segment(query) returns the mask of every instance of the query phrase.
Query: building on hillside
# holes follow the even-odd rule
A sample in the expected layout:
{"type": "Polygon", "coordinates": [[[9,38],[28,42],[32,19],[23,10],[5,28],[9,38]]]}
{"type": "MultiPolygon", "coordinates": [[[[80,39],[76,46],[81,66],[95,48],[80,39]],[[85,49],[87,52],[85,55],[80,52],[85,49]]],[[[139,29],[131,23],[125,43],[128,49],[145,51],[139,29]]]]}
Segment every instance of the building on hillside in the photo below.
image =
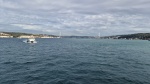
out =
{"type": "Polygon", "coordinates": [[[22,35],[17,38],[30,38],[30,36],[26,35],[22,35]]]}
{"type": "Polygon", "coordinates": [[[40,38],[40,36],[36,35],[22,35],[17,38],[40,38]]]}
{"type": "Polygon", "coordinates": [[[0,38],[12,38],[14,37],[9,34],[4,33],[0,33],[0,38]]]}
{"type": "Polygon", "coordinates": [[[39,38],[53,38],[55,37],[49,36],[42,36],[39,38]]]}
{"type": "Polygon", "coordinates": [[[0,33],[0,36],[9,36],[9,34],[4,33],[0,33]]]}

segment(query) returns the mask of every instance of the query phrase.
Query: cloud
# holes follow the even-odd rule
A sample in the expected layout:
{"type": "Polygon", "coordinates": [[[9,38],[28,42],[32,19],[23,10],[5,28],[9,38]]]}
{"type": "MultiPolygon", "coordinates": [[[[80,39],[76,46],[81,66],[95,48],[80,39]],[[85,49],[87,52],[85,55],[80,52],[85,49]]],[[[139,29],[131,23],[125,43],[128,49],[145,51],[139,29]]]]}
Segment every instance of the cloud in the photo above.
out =
{"type": "Polygon", "coordinates": [[[14,26],[21,27],[22,29],[35,30],[41,30],[43,28],[40,26],[29,24],[11,24],[14,26]]]}
{"type": "Polygon", "coordinates": [[[150,14],[149,16],[150,11],[148,10],[150,7],[150,1],[148,0],[138,0],[133,3],[132,4],[130,0],[84,0],[80,1],[74,0],[62,0],[60,1],[52,0],[5,0],[0,0],[0,29],[8,31],[8,30],[15,31],[27,31],[27,32],[31,31],[34,33],[39,32],[51,34],[59,34],[60,30],[64,35],[94,35],[99,33],[100,32],[104,35],[124,34],[129,33],[145,32],[149,32],[150,20],[150,14]]]}

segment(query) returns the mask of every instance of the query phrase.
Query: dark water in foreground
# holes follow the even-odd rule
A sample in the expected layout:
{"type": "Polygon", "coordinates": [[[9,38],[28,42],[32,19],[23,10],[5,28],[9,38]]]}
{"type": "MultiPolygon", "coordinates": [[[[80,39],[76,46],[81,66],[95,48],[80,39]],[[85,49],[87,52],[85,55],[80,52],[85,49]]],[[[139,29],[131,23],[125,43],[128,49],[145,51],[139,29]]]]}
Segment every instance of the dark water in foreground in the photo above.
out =
{"type": "Polygon", "coordinates": [[[122,40],[111,40],[89,39],[37,39],[38,43],[36,44],[27,44],[22,42],[22,39],[0,39],[0,84],[150,84],[150,41],[142,41],[134,40],[136,41],[122,40]]]}

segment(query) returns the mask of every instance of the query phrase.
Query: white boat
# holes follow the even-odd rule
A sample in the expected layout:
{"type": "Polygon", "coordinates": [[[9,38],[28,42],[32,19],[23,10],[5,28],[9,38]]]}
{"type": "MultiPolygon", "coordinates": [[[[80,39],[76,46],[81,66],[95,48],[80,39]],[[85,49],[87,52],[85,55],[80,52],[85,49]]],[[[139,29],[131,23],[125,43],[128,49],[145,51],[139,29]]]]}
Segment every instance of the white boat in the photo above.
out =
{"type": "Polygon", "coordinates": [[[23,42],[28,43],[37,43],[37,42],[33,36],[31,36],[31,37],[23,41],[23,42]]]}
{"type": "Polygon", "coordinates": [[[37,42],[34,38],[31,38],[27,39],[26,43],[37,43],[37,42]]]}

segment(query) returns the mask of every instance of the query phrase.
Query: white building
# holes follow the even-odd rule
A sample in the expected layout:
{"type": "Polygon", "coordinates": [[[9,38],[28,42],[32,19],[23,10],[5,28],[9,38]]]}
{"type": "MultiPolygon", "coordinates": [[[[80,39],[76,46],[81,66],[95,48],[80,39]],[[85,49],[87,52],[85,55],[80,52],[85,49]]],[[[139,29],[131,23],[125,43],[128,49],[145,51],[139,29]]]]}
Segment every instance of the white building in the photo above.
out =
{"type": "MultiPolygon", "coordinates": [[[[29,35],[22,35],[17,38],[31,38],[31,36],[29,35]]],[[[34,36],[32,36],[32,38],[37,38],[34,36]]]]}
{"type": "Polygon", "coordinates": [[[12,38],[14,37],[10,35],[5,33],[0,33],[0,38],[12,38]]]}
{"type": "Polygon", "coordinates": [[[43,36],[40,38],[53,38],[55,37],[47,36],[43,36]]]}

